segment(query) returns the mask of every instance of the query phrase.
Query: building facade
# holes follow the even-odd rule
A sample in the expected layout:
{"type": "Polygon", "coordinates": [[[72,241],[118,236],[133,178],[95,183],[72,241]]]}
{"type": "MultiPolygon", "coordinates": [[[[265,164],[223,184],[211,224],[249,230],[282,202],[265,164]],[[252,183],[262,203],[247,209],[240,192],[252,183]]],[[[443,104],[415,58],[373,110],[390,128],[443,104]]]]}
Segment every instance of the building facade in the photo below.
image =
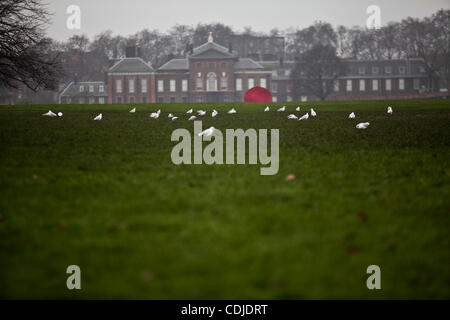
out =
{"type": "MultiPolygon", "coordinates": [[[[256,86],[267,88],[272,94],[274,102],[305,101],[313,101],[319,99],[307,92],[294,95],[291,72],[296,65],[295,61],[284,61],[283,54],[280,49],[285,43],[278,37],[239,36],[227,48],[214,42],[211,33],[208,41],[198,47],[190,49],[183,58],[174,58],[155,70],[151,65],[140,58],[138,49],[128,50],[126,58],[113,61],[107,73],[107,83],[95,82],[87,82],[71,83],[60,95],[60,103],[177,103],[200,102],[241,102],[246,91],[256,86]],[[232,47],[242,49],[245,53],[238,53],[232,47]]],[[[439,93],[438,76],[429,78],[423,59],[373,60],[352,60],[348,59],[344,61],[346,73],[334,81],[332,92],[328,96],[326,100],[390,99],[415,98],[449,95],[439,93]]]]}
{"type": "Polygon", "coordinates": [[[108,102],[108,86],[104,82],[98,81],[91,82],[70,82],[68,86],[65,87],[59,96],[59,104],[104,104],[108,102]]]}

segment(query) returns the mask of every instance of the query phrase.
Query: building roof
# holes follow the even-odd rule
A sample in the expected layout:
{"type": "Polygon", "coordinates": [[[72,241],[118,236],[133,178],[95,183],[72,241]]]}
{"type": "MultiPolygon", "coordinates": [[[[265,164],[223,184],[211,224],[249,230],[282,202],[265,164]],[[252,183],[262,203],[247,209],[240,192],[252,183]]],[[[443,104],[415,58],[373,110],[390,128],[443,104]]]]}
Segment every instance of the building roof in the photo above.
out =
{"type": "Polygon", "coordinates": [[[159,69],[158,67],[158,71],[169,71],[174,70],[172,71],[184,70],[188,70],[189,68],[189,63],[188,59],[173,59],[162,65],[159,69]]]}
{"type": "Polygon", "coordinates": [[[223,57],[230,58],[236,58],[238,54],[234,51],[230,52],[229,49],[212,41],[211,42],[207,42],[200,46],[193,49],[193,53],[188,57],[191,58],[225,58],[223,57]]]}
{"type": "Polygon", "coordinates": [[[264,68],[261,64],[257,62],[252,59],[248,58],[239,58],[234,64],[234,69],[236,70],[240,70],[244,69],[247,70],[252,69],[250,70],[264,69],[264,68]]]}
{"type": "Polygon", "coordinates": [[[152,72],[155,70],[141,58],[137,57],[128,57],[123,59],[122,59],[108,70],[108,73],[145,73],[152,72]]]}
{"type": "Polygon", "coordinates": [[[108,94],[108,86],[104,82],[100,81],[94,81],[90,82],[70,82],[66,88],[61,92],[60,96],[69,96],[73,97],[78,96],[93,96],[106,97],[108,94]],[[99,87],[103,84],[103,92],[100,92],[99,87]],[[89,91],[91,85],[93,88],[93,92],[89,91]],[[83,86],[83,91],[79,91],[81,86],[83,86]]]}

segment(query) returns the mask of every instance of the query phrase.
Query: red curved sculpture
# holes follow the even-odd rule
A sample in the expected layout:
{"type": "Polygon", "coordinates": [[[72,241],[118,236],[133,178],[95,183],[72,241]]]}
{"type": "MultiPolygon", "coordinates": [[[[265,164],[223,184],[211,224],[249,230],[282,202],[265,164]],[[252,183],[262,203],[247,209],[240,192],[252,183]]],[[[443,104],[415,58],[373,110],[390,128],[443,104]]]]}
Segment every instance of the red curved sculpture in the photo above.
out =
{"type": "Polygon", "coordinates": [[[245,93],[244,98],[244,102],[265,103],[270,102],[271,104],[272,100],[272,95],[270,91],[264,88],[260,87],[252,87],[254,88],[250,89],[245,93]]]}

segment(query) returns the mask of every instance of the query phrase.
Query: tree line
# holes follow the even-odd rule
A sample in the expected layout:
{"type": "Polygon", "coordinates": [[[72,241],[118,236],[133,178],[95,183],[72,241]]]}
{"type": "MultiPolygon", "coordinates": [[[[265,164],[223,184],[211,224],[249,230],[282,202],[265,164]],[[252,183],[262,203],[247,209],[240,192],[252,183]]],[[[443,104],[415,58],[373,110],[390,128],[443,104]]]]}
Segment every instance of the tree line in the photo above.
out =
{"type": "MultiPolygon", "coordinates": [[[[227,46],[231,43],[234,35],[238,34],[260,36],[281,36],[285,38],[284,59],[299,61],[313,58],[319,52],[322,60],[329,58],[333,61],[349,58],[356,59],[395,59],[409,57],[419,57],[424,59],[428,75],[439,71],[446,88],[450,85],[450,10],[440,10],[431,16],[421,19],[409,17],[398,22],[391,22],[378,29],[339,26],[335,28],[329,23],[319,21],[305,28],[273,29],[267,33],[255,31],[249,26],[238,32],[231,27],[221,23],[204,24],[200,23],[195,26],[177,24],[165,32],[155,29],[144,29],[128,36],[116,35],[109,30],[99,33],[90,39],[85,35],[74,35],[66,41],[60,42],[48,38],[45,33],[45,28],[49,14],[39,0],[1,0],[0,6],[0,86],[14,87],[21,82],[34,90],[41,88],[55,88],[56,83],[71,80],[75,77],[80,80],[103,80],[105,71],[109,68],[109,60],[123,57],[127,46],[139,44],[140,56],[156,68],[173,58],[184,56],[190,45],[197,46],[207,41],[209,32],[213,33],[215,42],[227,46]],[[58,54],[72,59],[71,61],[56,59],[58,54]]],[[[324,70],[330,71],[327,65],[324,70]]]]}

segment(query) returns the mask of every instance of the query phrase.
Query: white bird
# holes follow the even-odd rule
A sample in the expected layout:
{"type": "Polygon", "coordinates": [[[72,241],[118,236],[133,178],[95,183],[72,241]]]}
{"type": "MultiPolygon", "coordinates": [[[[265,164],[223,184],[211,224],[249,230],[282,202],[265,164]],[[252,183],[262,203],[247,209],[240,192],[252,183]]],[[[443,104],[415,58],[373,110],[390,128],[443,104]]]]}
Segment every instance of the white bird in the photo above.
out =
{"type": "Polygon", "coordinates": [[[298,119],[298,117],[296,115],[292,114],[290,114],[290,116],[289,114],[287,118],[290,119],[298,119]]]}
{"type": "Polygon", "coordinates": [[[134,108],[129,111],[131,113],[135,113],[136,112],[136,108],[134,108]]]}
{"type": "Polygon", "coordinates": [[[100,113],[100,114],[96,116],[93,120],[98,121],[102,120],[102,113],[100,113]]]}
{"type": "Polygon", "coordinates": [[[309,118],[309,114],[307,112],[306,114],[299,118],[298,120],[307,120],[309,118]]]}
{"type": "Polygon", "coordinates": [[[214,117],[219,113],[214,109],[212,113],[212,117],[214,117]]]}
{"type": "Polygon", "coordinates": [[[158,116],[159,115],[161,111],[160,108],[157,112],[158,116]]]}
{"type": "Polygon", "coordinates": [[[350,119],[354,119],[355,117],[355,113],[353,112],[351,112],[348,117],[350,119]]]}
{"type": "Polygon", "coordinates": [[[284,106],[280,108],[276,111],[280,112],[284,112],[286,108],[285,106],[284,106]]]}
{"type": "Polygon", "coordinates": [[[365,123],[360,123],[356,125],[356,128],[359,129],[366,129],[369,125],[371,123],[367,122],[363,122],[365,123]]]}
{"type": "Polygon", "coordinates": [[[173,118],[174,117],[172,113],[169,113],[168,118],[173,118]]]}
{"type": "Polygon", "coordinates": [[[265,110],[264,108],[264,112],[268,112],[270,110],[269,106],[266,106],[265,110]]]}
{"type": "Polygon", "coordinates": [[[179,118],[175,116],[174,116],[170,119],[173,121],[177,120],[179,118]]]}
{"type": "Polygon", "coordinates": [[[393,113],[393,109],[389,106],[388,105],[387,112],[388,114],[392,114],[393,113]]]}
{"type": "Polygon", "coordinates": [[[63,113],[62,112],[58,112],[58,117],[62,117],[63,115],[63,113]]]}
{"type": "Polygon", "coordinates": [[[316,113],[313,109],[312,107],[311,109],[310,113],[311,111],[311,116],[314,117],[316,117],[317,114],[316,113]]]}
{"type": "Polygon", "coordinates": [[[300,111],[300,106],[299,106],[294,110],[299,111],[300,111]]]}
{"type": "Polygon", "coordinates": [[[198,136],[208,137],[212,135],[215,129],[212,125],[211,127],[199,133],[198,132],[198,136]]]}
{"type": "Polygon", "coordinates": [[[206,113],[206,111],[200,110],[197,111],[197,112],[199,116],[204,116],[206,113]]]}
{"type": "Polygon", "coordinates": [[[237,113],[235,112],[237,111],[233,108],[226,113],[231,114],[237,113]]]}
{"type": "Polygon", "coordinates": [[[194,116],[192,116],[187,120],[190,121],[197,119],[196,118],[196,116],[192,115],[194,116]]]}
{"type": "Polygon", "coordinates": [[[154,112],[150,114],[150,118],[157,119],[158,119],[160,114],[159,111],[158,112],[154,112]]]}
{"type": "Polygon", "coordinates": [[[54,113],[50,110],[46,113],[42,114],[43,116],[56,117],[56,114],[54,113]]]}
{"type": "Polygon", "coordinates": [[[193,111],[193,109],[191,109],[186,112],[187,114],[191,114],[193,111]]]}

